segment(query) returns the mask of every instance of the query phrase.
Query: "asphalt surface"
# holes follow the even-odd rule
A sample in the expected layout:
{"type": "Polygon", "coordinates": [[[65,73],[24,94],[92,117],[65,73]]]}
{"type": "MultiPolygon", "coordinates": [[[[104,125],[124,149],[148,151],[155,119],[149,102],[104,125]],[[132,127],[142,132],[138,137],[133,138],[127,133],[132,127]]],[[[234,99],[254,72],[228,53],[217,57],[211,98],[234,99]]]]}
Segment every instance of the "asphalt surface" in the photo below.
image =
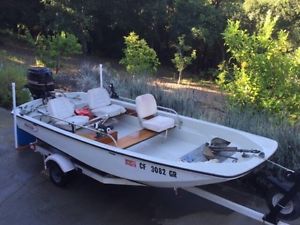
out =
{"type": "MultiPolygon", "coordinates": [[[[176,196],[173,190],[147,187],[131,187],[108,185],[104,185],[85,176],[78,176],[64,189],[54,186],[43,171],[42,156],[29,150],[17,151],[14,148],[12,117],[8,111],[0,108],[0,225],[100,225],[201,225],[256,225],[260,223],[237,213],[181,190],[176,196]]],[[[254,209],[264,212],[266,208],[263,200],[257,197],[225,185],[206,186],[206,190],[211,190],[254,209]]],[[[290,223],[295,225],[300,223],[299,219],[290,223]]]]}

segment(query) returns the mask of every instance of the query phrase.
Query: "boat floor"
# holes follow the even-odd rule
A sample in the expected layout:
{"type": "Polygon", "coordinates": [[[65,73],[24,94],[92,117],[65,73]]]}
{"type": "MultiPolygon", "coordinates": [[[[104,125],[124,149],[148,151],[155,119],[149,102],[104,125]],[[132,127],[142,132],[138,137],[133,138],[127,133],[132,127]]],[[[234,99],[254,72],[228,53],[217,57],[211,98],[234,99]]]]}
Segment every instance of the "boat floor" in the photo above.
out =
{"type": "MultiPolygon", "coordinates": [[[[125,148],[124,149],[132,146],[155,136],[159,134],[159,133],[154,132],[146,129],[141,129],[141,130],[134,132],[134,133],[117,140],[117,147],[121,148],[125,148]]],[[[111,144],[113,144],[112,142],[111,144]]]]}
{"type": "MultiPolygon", "coordinates": [[[[109,134],[115,138],[117,145],[117,147],[125,149],[128,151],[138,152],[147,155],[166,159],[171,160],[180,160],[181,157],[197,148],[201,144],[197,145],[185,140],[182,137],[178,136],[178,129],[176,128],[171,129],[166,132],[159,133],[148,130],[141,127],[137,118],[135,115],[130,115],[126,114],[119,117],[112,118],[105,124],[113,127],[113,129],[109,134]]],[[[77,134],[99,142],[114,146],[115,144],[110,137],[97,137],[96,132],[91,131],[87,130],[77,130],[77,134]]]]}
{"type": "MultiPolygon", "coordinates": [[[[137,145],[128,148],[128,150],[141,153],[152,156],[158,157],[163,159],[172,160],[176,160],[180,161],[182,156],[192,151],[198,147],[197,145],[187,142],[181,139],[176,138],[172,138],[171,134],[170,134],[161,133],[161,134],[147,140],[137,145]]],[[[173,132],[169,131],[169,133],[173,132]]]]}
{"type": "MultiPolygon", "coordinates": [[[[110,118],[103,124],[106,126],[111,126],[112,130],[109,134],[115,139],[115,143],[109,136],[97,135],[97,132],[90,129],[79,128],[75,133],[86,138],[123,149],[127,151],[131,151],[146,155],[170,160],[181,161],[183,156],[195,150],[208,141],[206,137],[195,133],[195,132],[177,127],[171,129],[166,132],[157,133],[146,129],[143,129],[134,109],[127,109],[127,113],[114,117],[110,118]]],[[[89,126],[93,126],[91,123],[89,126]]]]}
{"type": "Polygon", "coordinates": [[[109,132],[109,134],[116,140],[115,144],[110,137],[104,136],[97,136],[96,132],[91,131],[87,131],[81,132],[83,131],[75,132],[79,135],[102,143],[107,144],[121,148],[125,149],[139,143],[160,134],[146,129],[142,129],[133,133],[118,139],[118,132],[113,130],[114,131],[109,132]]]}

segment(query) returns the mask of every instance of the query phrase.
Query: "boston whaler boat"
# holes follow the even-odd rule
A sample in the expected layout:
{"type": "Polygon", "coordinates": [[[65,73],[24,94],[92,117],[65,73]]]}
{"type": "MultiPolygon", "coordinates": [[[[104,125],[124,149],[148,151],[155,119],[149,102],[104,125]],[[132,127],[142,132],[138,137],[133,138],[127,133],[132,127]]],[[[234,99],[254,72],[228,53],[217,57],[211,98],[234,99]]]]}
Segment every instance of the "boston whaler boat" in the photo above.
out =
{"type": "MultiPolygon", "coordinates": [[[[33,89],[34,84],[40,88],[40,92],[32,91],[38,98],[16,108],[16,115],[18,128],[32,135],[43,142],[59,150],[63,156],[101,173],[105,173],[139,183],[157,187],[191,187],[222,182],[238,178],[247,174],[269,159],[277,149],[277,142],[270,139],[208,122],[178,115],[174,110],[158,106],[153,95],[149,93],[137,97],[134,103],[126,101],[121,98],[112,100],[105,88],[100,87],[92,89],[86,92],[52,93],[53,82],[39,84],[29,79],[29,88],[33,89]]],[[[30,73],[38,71],[33,68],[30,73]]]]}
{"type": "Polygon", "coordinates": [[[111,83],[109,92],[102,87],[102,72],[100,68],[100,79],[101,87],[91,89],[86,92],[62,92],[54,91],[54,83],[51,71],[46,68],[31,68],[28,72],[28,86],[34,100],[16,107],[15,84],[12,84],[13,108],[15,136],[15,147],[18,148],[18,139],[24,139],[35,152],[39,152],[44,158],[45,169],[49,169],[49,176],[52,182],[59,186],[64,186],[73,172],[80,172],[102,183],[124,185],[144,185],[177,189],[180,188],[191,193],[209,200],[266,224],[284,224],[277,218],[296,218],[300,213],[298,190],[300,186],[300,170],[294,171],[269,160],[276,150],[278,145],[276,141],[267,138],[208,122],[178,115],[174,110],[157,105],[155,98],[150,92],[136,97],[135,101],[124,98],[119,98],[111,83]],[[264,176],[270,183],[266,190],[274,189],[274,194],[270,195],[269,204],[270,211],[265,215],[256,211],[204,190],[196,186],[219,183],[245,176],[267,161],[284,170],[291,182],[287,185],[279,182],[276,178],[264,176]]]}

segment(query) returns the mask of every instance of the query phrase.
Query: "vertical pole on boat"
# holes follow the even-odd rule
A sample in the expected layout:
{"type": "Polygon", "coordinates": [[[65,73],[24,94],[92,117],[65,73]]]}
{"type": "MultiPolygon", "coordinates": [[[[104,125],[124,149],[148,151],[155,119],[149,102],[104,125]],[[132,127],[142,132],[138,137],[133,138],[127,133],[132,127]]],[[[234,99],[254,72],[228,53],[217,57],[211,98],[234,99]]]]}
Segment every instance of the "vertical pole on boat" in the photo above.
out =
{"type": "Polygon", "coordinates": [[[103,72],[102,68],[102,64],[99,64],[99,68],[100,80],[100,87],[103,88],[103,79],[102,70],[103,72]]]}
{"type": "Polygon", "coordinates": [[[12,90],[13,106],[13,112],[14,128],[14,132],[15,146],[16,150],[18,148],[17,129],[16,113],[16,95],[15,84],[13,81],[12,86],[12,90]]]}

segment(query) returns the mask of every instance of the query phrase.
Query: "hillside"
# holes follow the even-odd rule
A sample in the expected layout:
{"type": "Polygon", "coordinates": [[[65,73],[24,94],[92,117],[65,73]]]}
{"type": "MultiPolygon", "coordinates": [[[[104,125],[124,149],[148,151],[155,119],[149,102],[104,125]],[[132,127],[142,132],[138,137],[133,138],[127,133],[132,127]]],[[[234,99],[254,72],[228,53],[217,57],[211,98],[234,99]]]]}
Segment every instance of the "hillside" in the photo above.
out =
{"type": "MultiPolygon", "coordinates": [[[[209,81],[204,81],[198,80],[194,83],[192,79],[184,79],[182,84],[176,84],[175,73],[171,68],[162,67],[158,73],[159,75],[152,79],[153,84],[159,86],[164,89],[169,90],[178,91],[178,90],[186,92],[193,97],[196,102],[203,108],[205,108],[205,111],[210,110],[215,111],[219,113],[223,111],[224,97],[221,93],[216,85],[209,81]]],[[[0,63],[9,63],[27,68],[35,64],[35,51],[27,44],[24,41],[8,36],[2,34],[0,37],[0,63]]],[[[106,67],[123,76],[128,76],[128,79],[132,79],[117,62],[116,60],[102,58],[91,56],[85,56],[81,55],[79,56],[69,57],[63,59],[62,67],[56,77],[66,82],[63,84],[68,86],[67,80],[61,77],[69,76],[73,77],[81,74],[83,67],[95,68],[100,62],[106,67]]],[[[186,75],[192,77],[194,74],[188,74],[186,75]]]]}

